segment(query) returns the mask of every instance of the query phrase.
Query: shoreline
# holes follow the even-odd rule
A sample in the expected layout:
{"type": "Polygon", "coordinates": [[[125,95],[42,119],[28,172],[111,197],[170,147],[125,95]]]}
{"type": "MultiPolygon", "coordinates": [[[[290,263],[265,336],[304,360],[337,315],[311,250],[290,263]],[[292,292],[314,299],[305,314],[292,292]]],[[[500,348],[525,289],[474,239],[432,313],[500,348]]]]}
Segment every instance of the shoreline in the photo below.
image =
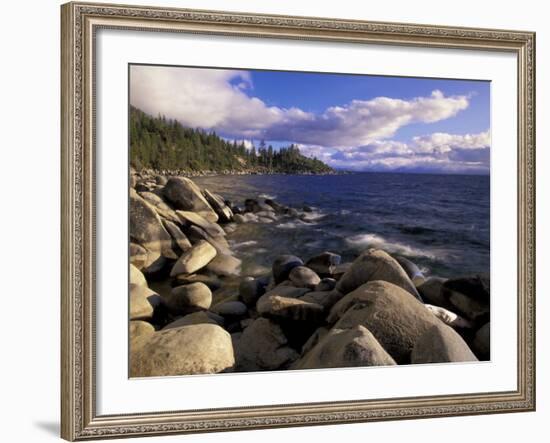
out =
{"type": "Polygon", "coordinates": [[[240,275],[241,262],[235,255],[226,239],[227,234],[248,223],[270,223],[283,218],[307,220],[308,208],[292,208],[276,201],[250,196],[239,206],[181,176],[169,178],[154,171],[133,172],[131,181],[130,202],[131,241],[130,318],[130,340],[132,376],[167,375],[237,371],[252,371],[325,367],[364,366],[374,364],[403,364],[451,361],[468,361],[488,358],[489,284],[484,277],[474,276],[445,279],[424,276],[415,264],[403,257],[394,256],[380,249],[367,249],[352,262],[342,263],[338,252],[324,252],[313,257],[300,257],[288,254],[272,257],[272,268],[257,275],[240,275]],[[209,337],[204,328],[211,330],[211,345],[219,346],[222,341],[227,353],[221,365],[203,366],[217,355],[185,355],[186,360],[202,363],[200,372],[177,359],[165,361],[161,374],[147,362],[160,344],[169,348],[182,340],[191,340],[195,333],[209,337]],[[416,326],[404,332],[396,349],[388,330],[371,318],[372,312],[361,308],[366,300],[385,309],[381,300],[391,299],[394,306],[386,313],[399,324],[416,326]],[[341,354],[342,350],[356,346],[358,336],[364,348],[350,361],[341,354]],[[273,363],[265,352],[270,346],[281,351],[285,358],[273,363]],[[364,352],[374,350],[377,357],[367,360],[364,352]],[[401,317],[408,311],[415,312],[414,319],[401,317]],[[361,311],[358,319],[347,312],[355,310],[361,311]]]}

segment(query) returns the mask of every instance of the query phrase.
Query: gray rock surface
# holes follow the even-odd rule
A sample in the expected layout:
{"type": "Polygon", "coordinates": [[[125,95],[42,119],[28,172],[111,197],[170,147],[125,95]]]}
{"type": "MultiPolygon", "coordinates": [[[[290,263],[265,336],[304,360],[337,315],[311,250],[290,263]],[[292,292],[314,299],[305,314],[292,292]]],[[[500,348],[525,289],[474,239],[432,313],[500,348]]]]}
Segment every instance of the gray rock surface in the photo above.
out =
{"type": "Polygon", "coordinates": [[[203,374],[216,373],[233,370],[235,362],[231,337],[229,333],[219,326],[210,324],[197,324],[155,332],[149,337],[148,341],[135,352],[130,353],[130,376],[135,377],[164,376],[203,374]]]}
{"type": "Polygon", "coordinates": [[[217,255],[216,249],[209,243],[203,240],[201,240],[193,245],[192,247],[181,255],[174,265],[169,275],[173,277],[181,274],[191,274],[196,272],[210,263],[217,255]]]}
{"type": "Polygon", "coordinates": [[[465,362],[477,361],[477,359],[461,336],[450,327],[444,324],[440,323],[434,325],[426,330],[415,343],[411,356],[411,363],[415,364],[430,363],[465,362]]]}
{"type": "Polygon", "coordinates": [[[398,364],[405,364],[410,363],[410,354],[416,342],[431,326],[442,323],[422,303],[411,294],[400,287],[386,281],[372,281],[361,286],[354,291],[348,294],[333,306],[328,318],[331,323],[336,321],[335,328],[348,329],[358,325],[363,325],[371,332],[398,364]]]}
{"type": "Polygon", "coordinates": [[[218,222],[218,216],[201,193],[199,188],[194,182],[187,178],[181,177],[172,177],[167,182],[163,190],[165,198],[173,204],[176,209],[180,209],[186,211],[192,211],[198,214],[210,222],[218,222]]]}
{"type": "Polygon", "coordinates": [[[350,329],[332,329],[302,358],[293,365],[293,369],[304,369],[369,366],[388,366],[396,364],[394,360],[384,349],[372,334],[364,326],[358,325],[350,329]]]}
{"type": "Polygon", "coordinates": [[[376,249],[369,249],[358,257],[337,283],[336,288],[339,292],[346,294],[361,286],[361,285],[370,281],[381,280],[389,282],[402,288],[417,298],[421,298],[420,297],[416,288],[406,273],[396,260],[384,251],[376,249]]]}

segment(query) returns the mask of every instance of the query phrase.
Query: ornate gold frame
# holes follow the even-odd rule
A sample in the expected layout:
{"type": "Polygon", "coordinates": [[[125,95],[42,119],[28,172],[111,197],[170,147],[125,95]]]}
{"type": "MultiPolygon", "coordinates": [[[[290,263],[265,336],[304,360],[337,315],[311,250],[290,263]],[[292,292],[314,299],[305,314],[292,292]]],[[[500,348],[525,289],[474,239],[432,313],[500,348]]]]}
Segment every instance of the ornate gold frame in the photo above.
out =
{"type": "Polygon", "coordinates": [[[61,436],[68,440],[266,428],[431,417],[526,411],[535,410],[535,34],[530,32],[464,28],[281,16],[101,4],[69,3],[62,6],[61,70],[62,74],[62,285],[61,436]],[[94,324],[95,266],[94,182],[94,33],[98,28],[111,28],[331,41],[506,51],[516,54],[518,61],[518,356],[518,386],[516,391],[505,392],[306,404],[99,416],[95,412],[94,324]]]}

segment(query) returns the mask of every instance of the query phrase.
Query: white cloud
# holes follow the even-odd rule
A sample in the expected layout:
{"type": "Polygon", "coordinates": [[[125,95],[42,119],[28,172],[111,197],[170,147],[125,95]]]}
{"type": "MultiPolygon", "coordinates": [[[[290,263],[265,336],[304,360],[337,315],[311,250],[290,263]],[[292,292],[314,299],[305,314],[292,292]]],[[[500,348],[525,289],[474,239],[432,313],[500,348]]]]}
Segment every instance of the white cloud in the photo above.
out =
{"type": "Polygon", "coordinates": [[[490,164],[490,138],[489,131],[476,134],[466,134],[462,135],[442,133],[436,133],[419,137],[413,137],[411,144],[392,140],[378,141],[362,146],[337,150],[320,146],[299,146],[303,154],[310,156],[315,156],[335,168],[352,170],[401,171],[452,172],[488,173],[490,164]]]}
{"type": "Polygon", "coordinates": [[[489,130],[478,134],[455,135],[444,133],[435,133],[425,136],[418,136],[413,138],[416,152],[433,153],[439,153],[450,152],[454,149],[479,149],[488,148],[490,145],[490,135],[489,130]]]}
{"type": "Polygon", "coordinates": [[[253,87],[249,72],[243,71],[147,66],[131,66],[130,103],[152,115],[162,114],[169,118],[176,119],[186,126],[213,129],[230,137],[290,141],[310,145],[350,148],[359,145],[367,145],[393,136],[399,128],[414,123],[431,123],[450,118],[469,106],[468,96],[446,96],[440,91],[433,91],[429,97],[419,97],[408,100],[384,97],[379,97],[368,100],[354,100],[349,103],[330,107],[318,115],[296,108],[287,109],[268,105],[258,98],[246,95],[253,87]]]}

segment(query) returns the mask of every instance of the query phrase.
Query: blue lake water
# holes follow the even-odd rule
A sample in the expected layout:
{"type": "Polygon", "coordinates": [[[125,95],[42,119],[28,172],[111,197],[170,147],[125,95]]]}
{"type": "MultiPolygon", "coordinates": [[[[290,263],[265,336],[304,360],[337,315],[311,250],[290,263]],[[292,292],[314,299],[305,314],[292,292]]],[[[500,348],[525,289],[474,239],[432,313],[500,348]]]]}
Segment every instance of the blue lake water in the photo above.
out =
{"type": "Polygon", "coordinates": [[[283,218],[271,224],[252,224],[242,225],[228,237],[238,257],[242,259],[244,275],[250,266],[263,266],[270,268],[273,260],[278,254],[289,253],[297,255],[304,259],[326,250],[338,253],[348,262],[368,247],[379,247],[390,253],[404,256],[415,262],[426,274],[449,277],[472,273],[489,272],[490,260],[490,180],[488,176],[471,176],[383,173],[355,173],[353,174],[316,176],[298,175],[259,175],[198,177],[193,179],[200,187],[205,187],[242,206],[244,198],[272,198],[282,204],[301,209],[304,204],[314,207],[308,223],[292,218],[283,218]]]}

